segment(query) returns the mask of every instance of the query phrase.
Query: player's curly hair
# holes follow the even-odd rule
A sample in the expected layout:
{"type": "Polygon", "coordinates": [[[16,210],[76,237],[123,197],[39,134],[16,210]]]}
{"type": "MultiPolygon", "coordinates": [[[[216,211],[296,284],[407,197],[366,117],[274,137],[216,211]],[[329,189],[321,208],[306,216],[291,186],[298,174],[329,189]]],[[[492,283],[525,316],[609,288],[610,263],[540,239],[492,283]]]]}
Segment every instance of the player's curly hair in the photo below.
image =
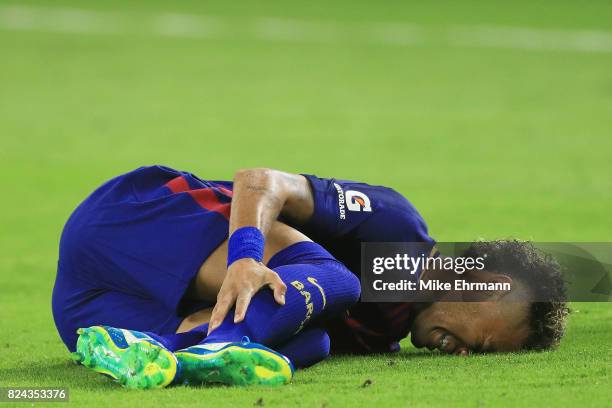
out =
{"type": "Polygon", "coordinates": [[[529,296],[536,301],[531,302],[530,311],[530,334],[524,345],[525,350],[544,350],[556,347],[564,334],[569,309],[566,303],[566,293],[560,265],[552,256],[541,252],[530,242],[514,240],[498,240],[494,241],[480,241],[472,243],[463,256],[470,257],[484,257],[485,269],[502,272],[522,282],[533,292],[529,296]]]}

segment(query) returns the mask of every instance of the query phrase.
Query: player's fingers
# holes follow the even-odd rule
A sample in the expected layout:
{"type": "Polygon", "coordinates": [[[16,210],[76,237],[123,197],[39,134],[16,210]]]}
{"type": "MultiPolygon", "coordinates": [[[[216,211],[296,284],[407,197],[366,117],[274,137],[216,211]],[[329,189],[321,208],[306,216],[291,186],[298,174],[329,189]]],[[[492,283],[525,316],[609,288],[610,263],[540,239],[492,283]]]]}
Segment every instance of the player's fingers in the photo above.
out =
{"type": "Polygon", "coordinates": [[[236,306],[234,316],[234,323],[238,323],[243,321],[252,297],[253,295],[251,291],[242,291],[238,296],[236,302],[236,306]]]}
{"type": "Polygon", "coordinates": [[[288,288],[276,272],[270,271],[268,279],[268,283],[269,287],[273,290],[275,299],[278,304],[283,305],[285,304],[285,295],[288,288]]]}
{"type": "Polygon", "coordinates": [[[220,326],[229,311],[234,304],[236,299],[236,295],[232,293],[222,294],[220,291],[217,302],[212,312],[208,330],[208,335],[219,326],[220,326]]]}

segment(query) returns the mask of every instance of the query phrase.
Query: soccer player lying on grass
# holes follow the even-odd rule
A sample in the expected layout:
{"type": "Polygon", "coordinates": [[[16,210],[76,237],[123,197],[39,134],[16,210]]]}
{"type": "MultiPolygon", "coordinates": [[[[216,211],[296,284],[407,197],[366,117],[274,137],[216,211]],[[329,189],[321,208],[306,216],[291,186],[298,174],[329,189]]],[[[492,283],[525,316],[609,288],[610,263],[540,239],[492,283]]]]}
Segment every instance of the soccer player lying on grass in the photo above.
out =
{"type": "MultiPolygon", "coordinates": [[[[160,166],[143,167],[104,183],[75,210],[65,226],[61,240],[57,276],[53,294],[53,315],[61,338],[78,362],[133,388],[163,387],[172,383],[279,384],[290,382],[294,367],[305,367],[324,359],[331,352],[372,353],[399,350],[398,342],[410,333],[413,344],[454,354],[548,348],[556,345],[562,336],[566,312],[563,284],[556,263],[536,252],[530,244],[511,241],[473,244],[468,251],[474,257],[487,253],[486,270],[467,272],[465,278],[477,282],[513,281],[512,292],[492,293],[484,302],[382,303],[359,303],[360,285],[355,273],[359,270],[361,242],[425,242],[434,245],[421,216],[407,200],[392,189],[360,183],[261,169],[238,171],[233,182],[205,181],[192,174],[160,166]],[[549,302],[526,303],[521,295],[540,291],[526,276],[537,276],[547,287],[549,302]],[[518,301],[499,303],[500,296],[518,301]]],[[[419,279],[443,279],[436,270],[421,272],[419,279]]]]}

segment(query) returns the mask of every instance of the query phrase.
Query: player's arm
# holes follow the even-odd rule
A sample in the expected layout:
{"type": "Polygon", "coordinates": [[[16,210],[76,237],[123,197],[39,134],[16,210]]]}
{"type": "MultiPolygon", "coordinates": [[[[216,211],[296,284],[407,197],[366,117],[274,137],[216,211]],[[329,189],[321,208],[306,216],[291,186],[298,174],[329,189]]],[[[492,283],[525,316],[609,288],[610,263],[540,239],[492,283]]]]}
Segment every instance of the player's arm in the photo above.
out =
{"type": "MultiPolygon", "coordinates": [[[[233,194],[229,230],[230,238],[235,231],[245,227],[255,227],[265,236],[280,215],[296,223],[306,223],[314,212],[314,200],[308,181],[304,176],[268,169],[245,169],[237,172],[233,179],[233,194]]],[[[210,320],[209,333],[220,325],[231,308],[236,305],[234,321],[239,322],[243,320],[252,297],[261,287],[268,286],[273,290],[277,303],[284,305],[285,285],[277,274],[254,258],[245,257],[231,263],[218,295],[216,304],[210,320]]]]}
{"type": "Polygon", "coordinates": [[[230,217],[230,234],[236,229],[246,225],[257,226],[265,235],[280,214],[298,224],[306,223],[312,216],[314,209],[314,198],[308,181],[305,176],[264,168],[239,170],[234,177],[232,207],[230,217]]]}
{"type": "MultiPolygon", "coordinates": [[[[304,176],[268,169],[248,169],[237,172],[234,178],[232,205],[230,217],[230,236],[243,227],[255,227],[266,236],[273,222],[279,217],[295,226],[303,225],[316,235],[344,239],[358,240],[362,242],[375,241],[423,241],[426,236],[426,226],[412,205],[402,196],[390,189],[347,180],[323,179],[309,175],[304,176]]],[[[248,257],[231,263],[218,295],[209,330],[214,330],[223,320],[231,308],[236,304],[235,321],[242,321],[252,297],[259,289],[265,286],[272,288],[277,302],[283,305],[286,288],[277,274],[256,260],[248,257]]]]}

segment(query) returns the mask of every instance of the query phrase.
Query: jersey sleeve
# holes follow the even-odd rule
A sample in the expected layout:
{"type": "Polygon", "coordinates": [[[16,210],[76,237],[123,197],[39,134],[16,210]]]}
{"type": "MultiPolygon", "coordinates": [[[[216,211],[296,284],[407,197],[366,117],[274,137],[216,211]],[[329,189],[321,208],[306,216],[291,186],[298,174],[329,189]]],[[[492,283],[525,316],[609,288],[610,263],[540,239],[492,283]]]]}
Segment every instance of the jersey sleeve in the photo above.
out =
{"type": "Polygon", "coordinates": [[[305,228],[318,236],[325,236],[333,239],[344,238],[349,238],[364,242],[429,242],[434,241],[429,237],[426,223],[414,206],[404,197],[393,189],[381,186],[376,186],[354,181],[321,178],[311,175],[304,175],[308,180],[312,189],[314,200],[314,213],[305,228]]]}

